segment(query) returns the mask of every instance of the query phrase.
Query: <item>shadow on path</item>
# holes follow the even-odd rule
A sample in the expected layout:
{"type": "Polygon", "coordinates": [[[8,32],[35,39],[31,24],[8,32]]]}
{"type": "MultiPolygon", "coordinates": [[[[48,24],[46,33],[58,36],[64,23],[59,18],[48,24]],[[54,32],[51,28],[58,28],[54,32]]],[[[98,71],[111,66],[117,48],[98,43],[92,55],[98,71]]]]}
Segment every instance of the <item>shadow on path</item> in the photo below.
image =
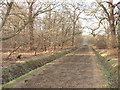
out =
{"type": "Polygon", "coordinates": [[[46,66],[44,70],[40,72],[35,73],[34,75],[30,76],[25,79],[18,82],[13,85],[12,84],[12,88],[106,88],[107,86],[107,85],[104,81],[104,77],[102,73],[98,67],[97,68],[96,60],[95,56],[91,49],[87,46],[83,46],[83,47],[72,53],[68,54],[65,56],[57,60],[50,63],[48,64],[50,65],[46,66]]]}

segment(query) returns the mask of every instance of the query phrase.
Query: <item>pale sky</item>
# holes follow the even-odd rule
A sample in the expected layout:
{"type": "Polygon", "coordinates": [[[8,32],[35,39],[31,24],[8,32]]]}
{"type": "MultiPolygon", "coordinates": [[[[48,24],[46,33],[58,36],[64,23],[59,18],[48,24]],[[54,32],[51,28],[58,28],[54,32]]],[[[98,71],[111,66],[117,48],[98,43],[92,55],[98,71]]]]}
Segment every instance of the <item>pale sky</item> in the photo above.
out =
{"type": "MultiPolygon", "coordinates": [[[[86,1],[86,2],[91,3],[91,2],[94,2],[95,0],[56,0],[56,1],[66,1],[66,2],[80,2],[80,1],[86,1]]],[[[26,1],[26,0],[13,0],[18,2],[23,2],[26,1]]],[[[119,2],[119,0],[113,0],[114,3],[119,2]]],[[[5,1],[12,1],[12,0],[5,0],[5,1]]],[[[48,1],[54,1],[54,0],[48,0],[48,1]]],[[[27,1],[32,1],[32,0],[27,0],[27,1]]],[[[107,1],[107,0],[103,0],[103,1],[107,1]]],[[[39,0],[42,1],[42,0],[39,0]]],[[[46,0],[47,1],[47,0],[46,0]]]]}
{"type": "MultiPolygon", "coordinates": [[[[93,22],[89,21],[84,21],[82,20],[83,27],[84,26],[89,26],[87,27],[91,26],[94,27],[95,25],[95,28],[99,26],[91,23],[93,22]]],[[[85,29],[83,33],[83,35],[87,35],[91,32],[90,31],[89,29],[85,29]]],[[[91,2],[95,2],[95,0],[86,0],[84,1],[88,2],[89,5],[91,2]]],[[[114,5],[115,4],[119,2],[120,0],[113,0],[114,5]]],[[[88,16],[85,16],[84,12],[81,16],[85,18],[86,17],[88,16]]],[[[104,0],[102,1],[106,1],[108,0],[104,0]]],[[[77,1],[79,0],[74,0],[77,1]]]]}
{"type": "MultiPolygon", "coordinates": [[[[63,1],[67,3],[67,2],[86,2],[86,4],[89,4],[96,1],[96,0],[56,0],[56,1],[58,1],[58,2],[63,2],[63,1]]],[[[82,20],[82,24],[83,24],[83,26],[90,26],[91,25],[91,21],[84,21],[84,20],[82,20]]],[[[13,0],[18,2],[25,2],[26,0],[13,0]]],[[[89,32],[91,30],[85,29],[85,32],[83,34],[88,34],[87,32],[89,32]]],[[[113,0],[114,4],[118,3],[120,0],[113,0]]],[[[86,18],[87,16],[85,16],[85,14],[83,12],[82,14],[81,17],[86,18]]],[[[45,0],[45,1],[55,1],[55,0],[45,0]]],[[[101,1],[108,1],[108,0],[101,0],[101,1]]],[[[33,0],[28,0],[28,1],[33,1],[33,0]]],[[[42,0],[39,0],[39,1],[42,1],[42,0]]],[[[9,0],[7,0],[8,2],[9,0]]],[[[95,26],[94,24],[93,26],[95,26]]],[[[11,1],[11,0],[10,1],[11,1]]]]}

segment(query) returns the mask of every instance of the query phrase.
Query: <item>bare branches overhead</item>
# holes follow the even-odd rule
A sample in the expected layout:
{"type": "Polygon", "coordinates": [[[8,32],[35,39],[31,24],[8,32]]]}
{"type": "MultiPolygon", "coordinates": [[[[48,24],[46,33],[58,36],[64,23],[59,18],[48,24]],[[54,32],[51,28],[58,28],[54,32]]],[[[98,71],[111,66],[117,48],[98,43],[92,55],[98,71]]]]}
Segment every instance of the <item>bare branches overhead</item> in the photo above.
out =
{"type": "Polygon", "coordinates": [[[1,31],[3,27],[6,22],[10,12],[12,8],[14,2],[10,2],[9,4],[7,1],[7,11],[5,15],[2,20],[2,22],[0,26],[0,31],[1,31]]]}
{"type": "MultiPolygon", "coordinates": [[[[37,10],[36,9],[32,16],[30,20],[33,21],[34,21],[34,20],[36,17],[37,16],[40,14],[50,11],[56,8],[57,7],[59,6],[53,3],[48,3],[47,5],[43,3],[40,3],[42,4],[38,6],[40,7],[36,8],[37,10]]],[[[17,29],[15,34],[11,35],[10,35],[6,37],[2,36],[4,37],[1,37],[1,40],[7,40],[15,36],[21,32],[29,23],[30,21],[29,22],[28,18],[27,16],[25,21],[23,17],[24,23],[24,25],[20,25],[22,26],[17,29]]],[[[2,30],[2,29],[5,24],[6,21],[7,23],[7,18],[10,16],[11,18],[10,14],[11,16],[10,10],[11,12],[12,8],[14,2],[10,2],[9,4],[7,1],[8,6],[7,7],[7,11],[4,17],[3,18],[2,23],[0,27],[0,30],[2,30]]],[[[21,15],[24,15],[21,11],[20,15],[19,13],[14,14],[16,13],[12,13],[12,15],[14,15],[22,19],[21,15]]],[[[36,0],[33,0],[33,2],[26,2],[31,5],[30,6],[34,4],[36,0]]]]}

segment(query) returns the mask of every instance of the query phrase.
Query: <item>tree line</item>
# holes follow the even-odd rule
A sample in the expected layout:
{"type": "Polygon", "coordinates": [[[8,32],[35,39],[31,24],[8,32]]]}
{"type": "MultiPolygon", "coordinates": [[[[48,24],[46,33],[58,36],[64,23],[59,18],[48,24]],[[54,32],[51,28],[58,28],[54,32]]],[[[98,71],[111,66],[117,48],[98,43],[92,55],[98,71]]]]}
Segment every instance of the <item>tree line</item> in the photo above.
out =
{"type": "Polygon", "coordinates": [[[83,39],[82,34],[85,30],[90,32],[90,33],[93,37],[94,38],[88,37],[88,41],[92,42],[92,38],[93,39],[93,43],[97,46],[101,48],[114,48],[118,47],[118,40],[119,36],[117,27],[118,15],[118,10],[114,9],[116,8],[116,4],[113,4],[113,0],[106,1],[98,0],[97,0],[89,5],[85,2],[81,1],[82,2],[71,2],[73,3],[68,2],[48,1],[33,0],[29,1],[30,0],[25,0],[25,2],[16,2],[12,0],[8,2],[1,0],[0,3],[0,18],[2,22],[0,25],[0,31],[2,32],[2,36],[0,38],[3,44],[3,52],[5,48],[6,49],[13,50],[10,52],[20,49],[23,51],[34,51],[41,50],[46,51],[49,49],[56,50],[58,47],[62,49],[66,46],[73,46],[78,45],[83,43],[83,39]],[[88,21],[87,22],[85,27],[83,24],[82,20],[88,21]],[[82,13],[89,17],[82,18],[82,13]],[[90,24],[90,26],[86,26],[89,24],[90,24]]]}
{"type": "Polygon", "coordinates": [[[11,2],[6,2],[2,0],[0,3],[1,15],[2,25],[1,23],[0,29],[2,32],[2,37],[0,37],[1,42],[2,40],[3,46],[3,52],[5,47],[6,48],[13,50],[12,51],[20,49],[22,50],[26,50],[34,51],[41,50],[46,51],[49,49],[56,50],[57,46],[58,47],[62,49],[65,47],[63,46],[74,46],[79,44],[82,43],[82,33],[83,27],[82,29],[82,24],[79,18],[80,18],[81,13],[84,12],[85,8],[83,2],[79,3],[69,3],[53,1],[44,1],[36,0],[21,2],[14,2],[14,0],[9,1],[11,2]]]}
{"type": "Polygon", "coordinates": [[[97,22],[93,22],[94,27],[86,27],[91,30],[91,33],[96,40],[96,43],[104,44],[102,46],[106,48],[115,48],[119,47],[118,38],[119,36],[120,38],[118,31],[119,31],[118,26],[118,22],[117,24],[119,16],[118,14],[119,10],[118,10],[116,5],[120,2],[115,2],[117,3],[115,5],[113,2],[113,0],[104,1],[100,0],[96,0],[96,2],[90,3],[92,4],[88,7],[93,7],[88,11],[87,12],[88,15],[92,15],[97,22]],[[103,32],[102,36],[101,34],[100,36],[100,32],[103,32]],[[97,27],[95,26],[96,24],[97,26],[97,27]],[[100,31],[97,31],[98,30],[100,31]]]}

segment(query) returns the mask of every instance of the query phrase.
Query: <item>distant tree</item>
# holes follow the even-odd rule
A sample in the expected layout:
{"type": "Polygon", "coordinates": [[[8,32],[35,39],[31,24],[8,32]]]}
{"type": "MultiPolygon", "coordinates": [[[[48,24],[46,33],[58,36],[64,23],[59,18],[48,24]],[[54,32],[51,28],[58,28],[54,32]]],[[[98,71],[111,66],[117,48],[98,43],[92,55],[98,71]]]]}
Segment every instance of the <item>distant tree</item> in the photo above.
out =
{"type": "Polygon", "coordinates": [[[80,17],[81,13],[85,10],[85,6],[84,8],[83,3],[79,4],[81,3],[75,3],[77,4],[74,3],[72,4],[70,4],[66,5],[66,7],[67,11],[70,16],[71,22],[72,20],[72,27],[73,25],[72,29],[73,27],[72,34],[72,46],[73,46],[75,41],[75,37],[76,25],[79,20],[80,20],[80,17]]]}

